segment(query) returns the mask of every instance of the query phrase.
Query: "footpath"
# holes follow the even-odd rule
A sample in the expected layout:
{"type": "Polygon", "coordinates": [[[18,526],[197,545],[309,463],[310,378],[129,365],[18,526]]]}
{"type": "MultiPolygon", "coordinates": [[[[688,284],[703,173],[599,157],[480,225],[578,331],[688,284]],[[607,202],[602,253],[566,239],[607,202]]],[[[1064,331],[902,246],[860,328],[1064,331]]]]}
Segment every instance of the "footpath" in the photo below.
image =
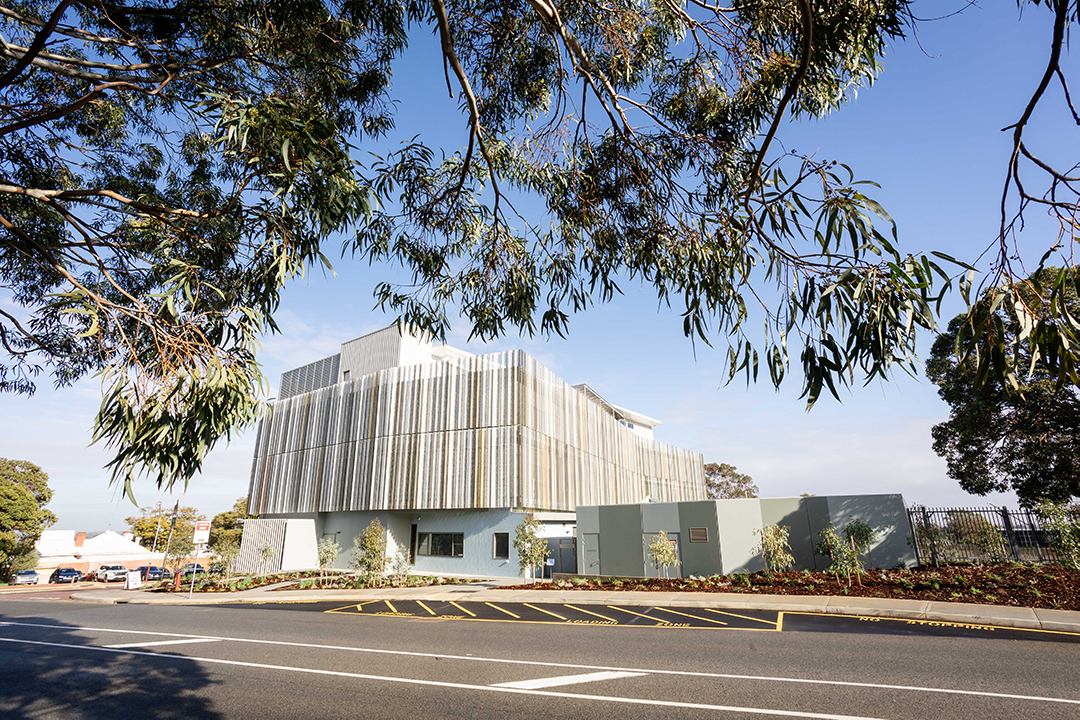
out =
{"type": "Polygon", "coordinates": [[[1003,606],[897,599],[830,596],[795,596],[731,593],[563,590],[501,590],[500,585],[520,582],[510,578],[506,583],[495,581],[458,585],[352,590],[310,590],[282,591],[273,589],[290,583],[231,593],[195,593],[189,601],[187,593],[153,593],[141,590],[100,590],[76,592],[70,596],[73,600],[109,604],[204,605],[235,603],[360,602],[371,600],[404,600],[472,602],[559,603],[686,608],[700,607],[722,609],[763,610],[922,620],[935,622],[984,625],[1080,633],[1080,612],[1003,606]]]}

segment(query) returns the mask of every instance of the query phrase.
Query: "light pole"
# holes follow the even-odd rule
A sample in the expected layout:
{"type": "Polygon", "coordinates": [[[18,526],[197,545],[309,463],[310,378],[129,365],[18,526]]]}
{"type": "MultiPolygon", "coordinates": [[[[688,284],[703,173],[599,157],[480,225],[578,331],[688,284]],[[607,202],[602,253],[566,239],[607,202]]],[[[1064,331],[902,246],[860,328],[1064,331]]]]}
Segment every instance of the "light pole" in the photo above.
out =
{"type": "Polygon", "coordinates": [[[157,527],[154,540],[152,552],[152,557],[156,550],[157,544],[161,526],[161,501],[157,501],[157,527]]]}

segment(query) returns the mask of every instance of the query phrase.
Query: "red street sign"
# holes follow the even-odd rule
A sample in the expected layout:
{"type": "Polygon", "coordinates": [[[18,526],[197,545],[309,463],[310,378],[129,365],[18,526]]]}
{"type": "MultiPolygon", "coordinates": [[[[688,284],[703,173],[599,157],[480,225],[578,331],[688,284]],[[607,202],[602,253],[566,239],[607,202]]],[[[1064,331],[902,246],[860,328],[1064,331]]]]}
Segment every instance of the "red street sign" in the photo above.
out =
{"type": "Polygon", "coordinates": [[[211,522],[196,522],[193,541],[195,545],[208,544],[211,522]]]}

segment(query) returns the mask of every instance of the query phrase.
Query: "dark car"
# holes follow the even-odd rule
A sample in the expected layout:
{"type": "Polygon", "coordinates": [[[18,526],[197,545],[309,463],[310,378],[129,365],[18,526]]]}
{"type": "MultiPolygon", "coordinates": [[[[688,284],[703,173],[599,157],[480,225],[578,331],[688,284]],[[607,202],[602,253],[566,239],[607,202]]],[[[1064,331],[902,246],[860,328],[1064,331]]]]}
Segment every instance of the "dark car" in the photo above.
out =
{"type": "Polygon", "coordinates": [[[140,566],[137,570],[139,571],[141,580],[151,582],[163,580],[163,569],[156,566],[140,566]]]}
{"type": "Polygon", "coordinates": [[[83,577],[83,573],[73,568],[66,568],[62,567],[55,570],[50,576],[49,583],[74,583],[82,581],[83,577]]]}
{"type": "Polygon", "coordinates": [[[193,563],[186,563],[180,571],[181,577],[189,576],[193,573],[199,574],[203,574],[207,573],[207,569],[200,565],[193,563]]]}
{"type": "Polygon", "coordinates": [[[170,570],[163,567],[161,570],[162,576],[162,580],[166,580],[166,581],[174,579],[174,573],[170,570]]]}

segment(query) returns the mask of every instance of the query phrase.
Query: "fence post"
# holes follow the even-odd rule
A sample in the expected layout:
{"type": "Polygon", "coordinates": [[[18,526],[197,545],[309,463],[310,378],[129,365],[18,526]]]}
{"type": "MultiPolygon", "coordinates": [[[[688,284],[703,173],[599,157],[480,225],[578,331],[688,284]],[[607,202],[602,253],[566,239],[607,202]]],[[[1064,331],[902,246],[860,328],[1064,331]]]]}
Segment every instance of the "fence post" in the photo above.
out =
{"type": "Polygon", "coordinates": [[[1015,534],[1013,528],[1008,510],[1004,506],[1000,510],[1006,532],[1007,539],[1009,543],[1011,553],[1014,561],[1018,562],[1020,561],[1015,534]]]}
{"type": "Polygon", "coordinates": [[[1025,509],[1024,512],[1029,530],[1032,544],[1034,545],[1040,563],[1047,561],[1042,550],[1042,543],[1037,530],[1033,521],[1032,514],[1029,509],[1025,509]]]}
{"type": "Polygon", "coordinates": [[[911,544],[915,552],[917,565],[921,567],[924,565],[923,559],[923,555],[917,531],[917,524],[915,518],[915,509],[914,507],[907,510],[908,515],[911,544]]]}
{"type": "MultiPolygon", "coordinates": [[[[922,511],[927,535],[932,536],[931,527],[932,527],[928,510],[925,506],[922,506],[922,511]]],[[[930,537],[929,542],[932,561],[935,567],[938,567],[938,562],[934,538],[930,537]]]]}

